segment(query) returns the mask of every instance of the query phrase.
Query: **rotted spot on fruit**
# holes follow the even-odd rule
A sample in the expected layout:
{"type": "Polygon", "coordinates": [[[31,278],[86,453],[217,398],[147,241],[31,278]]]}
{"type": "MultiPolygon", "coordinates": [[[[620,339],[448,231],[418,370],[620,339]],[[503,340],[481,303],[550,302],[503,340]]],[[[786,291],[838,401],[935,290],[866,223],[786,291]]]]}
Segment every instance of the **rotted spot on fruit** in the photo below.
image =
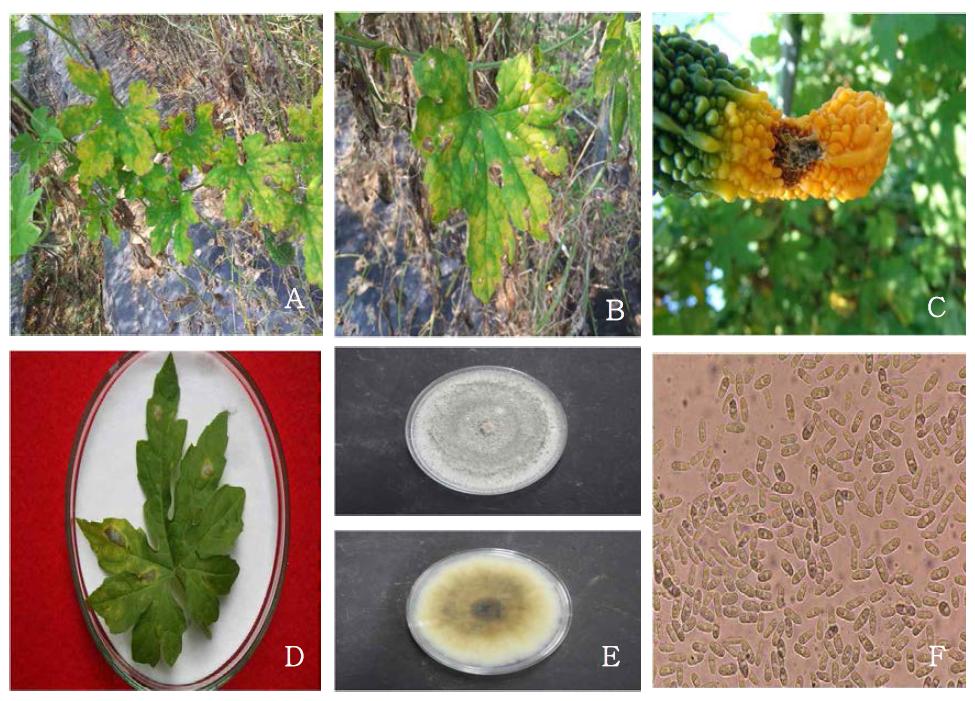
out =
{"type": "Polygon", "coordinates": [[[775,140],[772,163],[781,170],[781,179],[786,186],[791,187],[800,182],[805,175],[823,158],[824,152],[822,147],[814,135],[808,132],[787,124],[774,125],[772,130],[775,140]]]}
{"type": "Polygon", "coordinates": [[[554,111],[556,104],[554,99],[550,97],[547,101],[546,104],[546,109],[549,111],[554,111]]]}

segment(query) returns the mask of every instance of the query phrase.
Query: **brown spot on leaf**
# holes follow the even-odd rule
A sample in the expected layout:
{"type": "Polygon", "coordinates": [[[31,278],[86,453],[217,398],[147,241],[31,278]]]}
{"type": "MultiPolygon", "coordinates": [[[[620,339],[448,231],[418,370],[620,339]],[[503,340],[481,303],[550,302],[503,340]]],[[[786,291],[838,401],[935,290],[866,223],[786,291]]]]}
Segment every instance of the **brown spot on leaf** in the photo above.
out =
{"type": "Polygon", "coordinates": [[[122,547],[126,547],[126,541],[122,533],[112,526],[107,526],[104,530],[105,538],[114,544],[122,547]]]}
{"type": "Polygon", "coordinates": [[[493,184],[502,189],[504,185],[503,178],[503,173],[500,164],[493,162],[489,168],[489,176],[493,184]]]}

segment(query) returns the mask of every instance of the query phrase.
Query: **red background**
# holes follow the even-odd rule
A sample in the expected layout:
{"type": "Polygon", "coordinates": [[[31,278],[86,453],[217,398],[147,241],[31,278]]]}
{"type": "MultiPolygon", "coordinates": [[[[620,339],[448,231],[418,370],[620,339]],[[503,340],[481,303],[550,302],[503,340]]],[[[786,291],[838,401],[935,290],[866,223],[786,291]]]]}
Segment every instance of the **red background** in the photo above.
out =
{"type": "MultiPolygon", "coordinates": [[[[103,658],[87,629],[73,588],[64,527],[65,494],[70,452],[84,409],[104,375],[122,354],[117,352],[11,352],[11,563],[10,588],[11,602],[10,676],[12,689],[128,689],[103,658]]],[[[232,354],[251,376],[264,397],[281,438],[288,473],[291,516],[288,560],[281,595],[270,625],[253,655],[224,687],[228,689],[319,689],[321,684],[320,578],[320,432],[321,420],[320,353],[244,352],[232,354]],[[285,645],[300,645],[306,654],[303,665],[285,669],[285,645]]]]}

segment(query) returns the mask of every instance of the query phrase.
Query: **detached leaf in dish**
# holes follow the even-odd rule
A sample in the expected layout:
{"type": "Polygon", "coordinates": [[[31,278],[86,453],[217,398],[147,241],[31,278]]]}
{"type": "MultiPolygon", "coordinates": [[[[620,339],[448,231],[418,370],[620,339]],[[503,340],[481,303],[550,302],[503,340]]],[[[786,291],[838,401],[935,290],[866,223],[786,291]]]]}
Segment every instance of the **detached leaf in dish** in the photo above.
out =
{"type": "Polygon", "coordinates": [[[424,175],[434,222],[442,221],[455,210],[464,210],[468,217],[467,255],[475,296],[487,303],[502,280],[501,267],[503,256],[513,259],[515,250],[514,227],[540,240],[546,239],[552,197],[541,173],[560,174],[567,165],[567,153],[558,143],[556,124],[562,117],[569,93],[554,77],[534,71],[530,57],[526,53],[503,62],[497,74],[498,101],[490,111],[479,107],[469,87],[468,63],[459,49],[428,49],[414,65],[413,75],[423,96],[418,103],[412,142],[426,160],[424,175]]]}
{"type": "Polygon", "coordinates": [[[211,625],[219,619],[219,597],[229,592],[240,570],[229,554],[243,528],[242,516],[245,497],[244,489],[220,483],[226,464],[229,413],[221,411],[183,455],[187,422],[177,418],[180,390],[173,356],[169,355],[155,378],[153,393],[146,405],[147,438],[136,443],[138,479],[145,497],[143,511],[149,536],[123,519],[109,518],[99,522],[76,520],[108,578],[88,597],[88,603],[115,634],[132,629],[132,656],[135,661],[155,665],[161,658],[173,666],[181,651],[182,635],[190,621],[198,624],[209,638],[211,625]]]}

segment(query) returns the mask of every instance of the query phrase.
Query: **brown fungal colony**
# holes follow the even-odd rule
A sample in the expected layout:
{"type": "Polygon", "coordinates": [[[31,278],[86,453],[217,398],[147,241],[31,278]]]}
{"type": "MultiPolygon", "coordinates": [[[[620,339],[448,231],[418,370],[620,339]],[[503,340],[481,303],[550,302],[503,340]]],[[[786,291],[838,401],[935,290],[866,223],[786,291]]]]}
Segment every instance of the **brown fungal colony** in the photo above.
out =
{"type": "Polygon", "coordinates": [[[965,686],[965,368],[963,355],[754,355],[659,355],[654,357],[653,622],[653,677],[655,686],[965,686]]]}

